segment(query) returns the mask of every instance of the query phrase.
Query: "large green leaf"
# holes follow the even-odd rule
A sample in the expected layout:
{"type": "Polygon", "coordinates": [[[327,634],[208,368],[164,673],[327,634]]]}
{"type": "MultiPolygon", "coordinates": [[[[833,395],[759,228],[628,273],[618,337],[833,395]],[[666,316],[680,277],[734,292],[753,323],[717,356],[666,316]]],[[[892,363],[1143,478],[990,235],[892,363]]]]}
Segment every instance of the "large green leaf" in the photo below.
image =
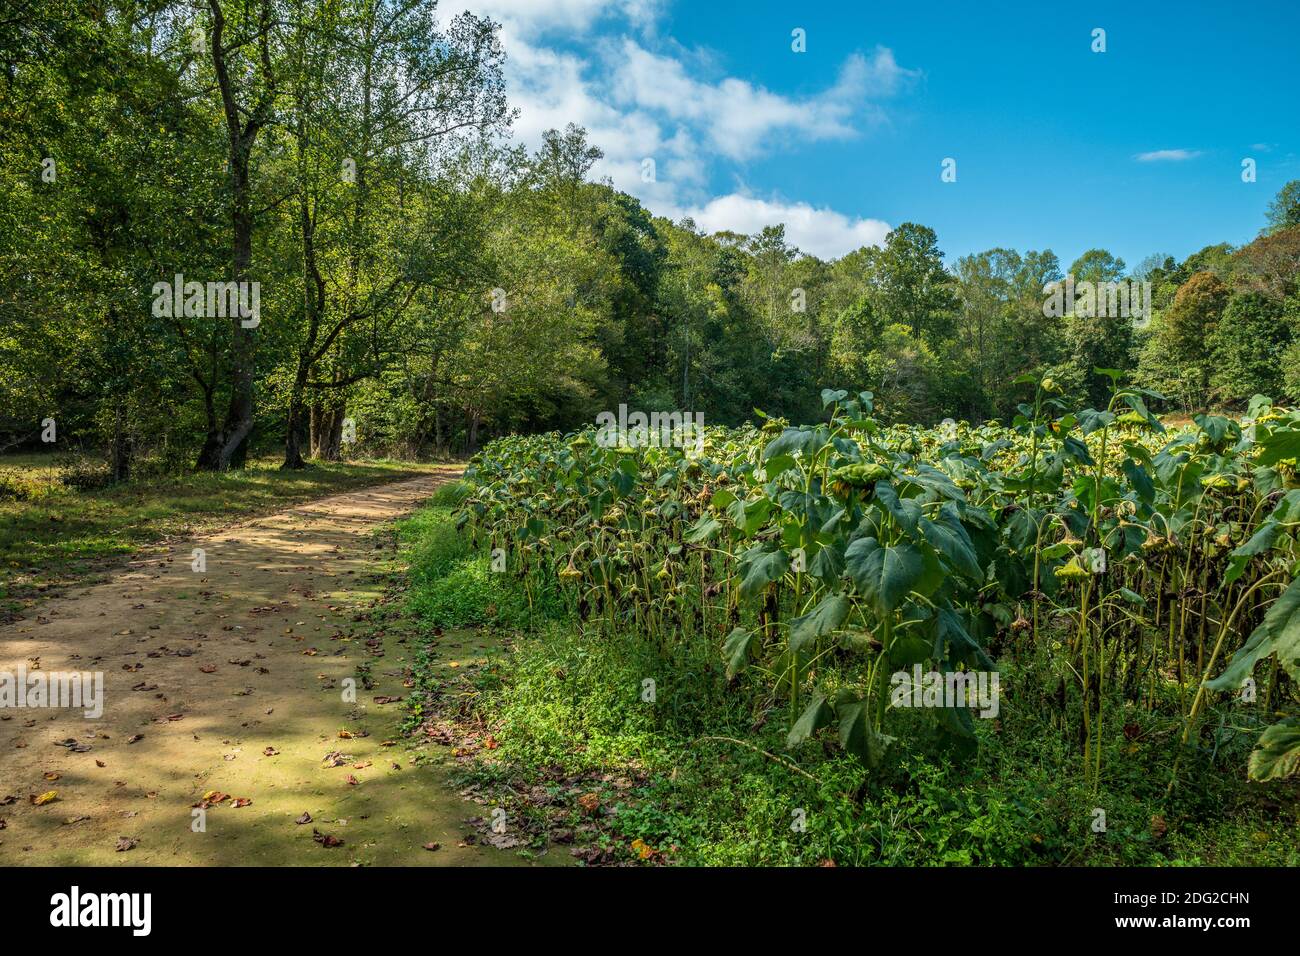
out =
{"type": "Polygon", "coordinates": [[[924,562],[920,551],[910,544],[891,545],[882,547],[874,536],[855,540],[845,552],[846,571],[860,592],[869,599],[881,614],[892,612],[920,579],[924,571],[924,562]]]}
{"type": "Polygon", "coordinates": [[[806,740],[818,729],[828,724],[832,715],[831,707],[824,696],[820,693],[815,693],[811,701],[800,716],[792,726],[788,734],[786,744],[788,749],[793,749],[806,740]]]}
{"type": "Polygon", "coordinates": [[[982,584],[984,575],[970,538],[951,503],[947,503],[934,520],[921,519],[920,527],[928,542],[945,556],[955,570],[977,584],[982,584]]]}
{"type": "Polygon", "coordinates": [[[844,559],[838,547],[829,543],[818,550],[808,567],[809,573],[820,581],[828,583],[840,578],[844,570],[844,559]]]}
{"type": "Polygon", "coordinates": [[[1270,727],[1264,731],[1249,758],[1248,773],[1250,779],[1260,782],[1283,778],[1300,773],[1300,718],[1292,717],[1270,727]]]}
{"type": "Polygon", "coordinates": [[[894,738],[878,733],[871,722],[868,702],[848,692],[842,692],[837,699],[835,709],[838,725],[838,733],[841,746],[860,761],[873,769],[879,766],[886,750],[894,738]]]}
{"type": "Polygon", "coordinates": [[[1127,458],[1121,464],[1121,469],[1128,478],[1131,485],[1141,501],[1148,505],[1152,504],[1155,498],[1155,486],[1150,476],[1141,464],[1127,458]]]}
{"type": "Polygon", "coordinates": [[[1239,578],[1252,558],[1271,549],[1280,529],[1278,522],[1270,518],[1264,522],[1250,538],[1232,552],[1228,568],[1224,576],[1224,585],[1231,584],[1239,578]]]}
{"type": "Polygon", "coordinates": [[[888,659],[890,666],[896,669],[905,669],[929,659],[932,649],[932,642],[920,634],[912,630],[904,633],[896,635],[888,651],[888,659]]]}
{"type": "Polygon", "coordinates": [[[993,670],[994,664],[982,647],[969,632],[961,616],[953,608],[944,607],[939,609],[934,618],[934,637],[933,654],[936,659],[946,660],[951,664],[964,663],[977,665],[987,670],[993,670]]]}
{"type": "Polygon", "coordinates": [[[744,552],[740,559],[741,577],[740,592],[743,597],[753,596],[769,584],[780,579],[790,568],[790,557],[784,551],[765,545],[759,545],[744,552]]]}
{"type": "Polygon", "coordinates": [[[1227,668],[1218,678],[1206,683],[1213,690],[1236,690],[1252,674],[1255,664],[1275,652],[1279,661],[1293,679],[1300,680],[1300,578],[1297,578],[1270,607],[1260,624],[1245,643],[1233,656],[1227,668]]]}
{"type": "Polygon", "coordinates": [[[1256,441],[1261,450],[1256,462],[1260,466],[1271,466],[1288,459],[1300,459],[1300,428],[1273,428],[1268,434],[1260,436],[1256,441]]]}
{"type": "Polygon", "coordinates": [[[1101,429],[1115,421],[1115,415],[1108,411],[1099,411],[1090,407],[1078,413],[1078,419],[1082,433],[1086,435],[1101,429]]]}
{"type": "Polygon", "coordinates": [[[906,489],[914,486],[949,500],[965,502],[965,494],[948,475],[931,465],[921,464],[916,466],[914,472],[899,479],[899,483],[906,489]]]}
{"type": "Polygon", "coordinates": [[[810,457],[826,443],[827,434],[825,429],[817,428],[787,428],[765,448],[762,457],[764,461],[779,455],[792,455],[797,452],[801,453],[805,459],[810,457]]]}
{"type": "Polygon", "coordinates": [[[737,498],[726,507],[726,514],[746,537],[752,537],[759,529],[767,519],[773,508],[773,503],[771,499],[763,497],[752,500],[737,498]]]}
{"type": "Polygon", "coordinates": [[[700,543],[710,540],[722,527],[719,521],[708,514],[701,516],[694,525],[683,533],[682,540],[691,543],[700,543]]]}
{"type": "Polygon", "coordinates": [[[845,594],[833,594],[825,597],[809,612],[791,620],[789,639],[791,648],[797,651],[818,638],[831,633],[842,624],[853,606],[845,594]]]}
{"type": "Polygon", "coordinates": [[[723,656],[726,663],[726,676],[729,680],[742,670],[747,665],[754,633],[744,628],[737,627],[729,634],[724,643],[723,650],[723,656]]]}
{"type": "Polygon", "coordinates": [[[876,482],[874,491],[877,501],[894,519],[900,526],[909,532],[914,531],[921,516],[920,506],[912,499],[901,500],[892,484],[884,480],[876,482]]]}

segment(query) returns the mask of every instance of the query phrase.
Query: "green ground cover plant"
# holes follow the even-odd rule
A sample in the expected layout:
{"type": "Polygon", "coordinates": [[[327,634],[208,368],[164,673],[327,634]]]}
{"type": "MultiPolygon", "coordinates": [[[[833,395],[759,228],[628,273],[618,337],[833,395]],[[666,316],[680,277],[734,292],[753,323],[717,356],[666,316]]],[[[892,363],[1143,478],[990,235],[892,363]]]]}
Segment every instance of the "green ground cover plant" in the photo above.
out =
{"type": "Polygon", "coordinates": [[[631,769],[640,783],[602,831],[615,858],[637,839],[636,858],[705,862],[1007,863],[1284,862],[1295,856],[1296,595],[1295,527],[1300,515],[1295,469],[1300,416],[1259,396],[1241,420],[1205,415],[1171,432],[1147,408],[1149,393],[1115,384],[1106,409],[1066,410],[1051,379],[1025,379],[1026,399],[1009,425],[883,426],[872,417],[872,395],[824,391],[825,421],[800,427],[768,419],[760,428],[708,429],[703,443],[605,445],[594,432],[501,439],[471,462],[462,487],[408,531],[427,546],[412,606],[445,605],[441,626],[486,625],[519,637],[464,702],[498,740],[484,773],[585,774],[631,769]],[[913,708],[895,694],[896,675],[917,669],[943,677],[997,673],[998,706],[981,711],[972,699],[913,708]],[[475,620],[455,608],[483,597],[475,568],[522,597],[528,610],[501,598],[475,620]]]}

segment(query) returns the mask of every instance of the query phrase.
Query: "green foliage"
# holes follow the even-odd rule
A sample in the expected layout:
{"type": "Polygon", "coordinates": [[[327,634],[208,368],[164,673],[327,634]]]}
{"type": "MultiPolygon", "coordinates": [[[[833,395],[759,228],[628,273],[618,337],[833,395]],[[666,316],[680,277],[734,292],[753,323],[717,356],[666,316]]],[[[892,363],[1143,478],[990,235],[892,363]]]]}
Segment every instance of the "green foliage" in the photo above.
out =
{"type": "MultiPolygon", "coordinates": [[[[641,631],[602,632],[568,619],[542,622],[514,640],[511,652],[474,681],[472,721],[486,721],[497,743],[491,761],[462,767],[484,789],[508,783],[563,795],[570,780],[636,779],[608,798],[601,845],[628,862],[638,860],[637,842],[683,865],[1045,865],[1249,865],[1297,863],[1290,810],[1277,811],[1277,790],[1254,800],[1238,773],[1249,739],[1229,732],[1193,759],[1193,774],[1171,804],[1161,797],[1175,755],[1161,737],[1169,718],[1132,709],[1112,687],[1108,704],[1127,715],[1106,739],[1108,775],[1095,793],[1071,771],[1078,757],[1053,696],[1060,675],[1069,673],[1042,640],[1003,666],[1005,684],[1018,690],[997,726],[978,720],[979,750],[960,759],[944,758],[936,730],[915,712],[896,723],[895,762],[883,764],[864,784],[860,760],[835,748],[804,746],[785,758],[786,730],[774,711],[760,675],[746,672],[734,680],[704,641],[665,645],[641,631]],[[1106,807],[1106,831],[1092,830],[1097,806],[1106,807]],[[655,681],[654,700],[645,700],[645,679],[655,681]]],[[[413,547],[449,517],[432,508],[403,535],[413,547]]],[[[807,737],[834,719],[825,696],[809,704],[807,737]]],[[[852,681],[850,663],[829,661],[827,680],[852,681]]],[[[417,659],[417,681],[443,686],[417,659]]],[[[422,558],[412,569],[418,577],[426,571],[422,558]]]]}
{"type": "Polygon", "coordinates": [[[1266,212],[1267,232],[1275,232],[1300,226],[1300,180],[1291,180],[1284,185],[1270,203],[1266,212]]]}
{"type": "MultiPolygon", "coordinates": [[[[532,156],[501,138],[509,108],[497,27],[481,17],[439,18],[433,0],[329,3],[220,2],[145,16],[121,0],[91,7],[56,0],[15,19],[0,38],[0,189],[0,445],[34,448],[44,419],[58,421],[60,450],[100,450],[113,482],[163,460],[172,471],[237,467],[260,449],[283,446],[286,466],[349,454],[451,457],[507,432],[569,431],[618,406],[701,412],[710,423],[739,425],[755,407],[796,422],[818,416],[814,384],[827,376],[874,395],[881,422],[1010,419],[1025,396],[1016,379],[1048,368],[1071,400],[1100,406],[1110,394],[1096,368],[1131,370],[1190,414],[1261,393],[1300,398],[1294,333],[1300,250],[1294,181],[1277,194],[1264,235],[1241,249],[1212,244],[1181,261],[1155,256],[1137,269],[1151,284],[1157,315],[1149,332],[1126,317],[1044,316],[1045,284],[1062,277],[1055,254],[994,248],[946,265],[937,234],[921,223],[903,222],[882,241],[827,262],[792,247],[778,222],[744,235],[702,233],[693,222],[655,218],[633,197],[591,179],[600,150],[577,125],[546,131],[532,156]],[[155,313],[153,287],[181,273],[186,281],[257,281],[265,320],[253,330],[228,317],[155,313]],[[344,446],[344,423],[356,425],[357,445],[344,446]]],[[[1127,266],[1105,249],[1089,249],[1069,267],[1079,282],[1123,279],[1127,266]]]]}
{"type": "Polygon", "coordinates": [[[1283,377],[1284,355],[1292,340],[1292,331],[1283,318],[1281,305],[1258,292],[1245,292],[1233,296],[1224,310],[1218,324],[1209,337],[1209,347],[1213,358],[1211,384],[1220,401],[1239,406],[1256,393],[1282,394],[1285,388],[1283,377]]]}
{"type": "MultiPolygon", "coordinates": [[[[1094,374],[1113,385],[1106,407],[1067,412],[1054,380],[1031,380],[1035,403],[1021,405],[1012,427],[885,428],[872,417],[873,396],[823,390],[831,421],[820,425],[706,430],[700,443],[660,434],[646,447],[620,448],[596,432],[508,439],[490,445],[465,474],[474,487],[457,519],[481,546],[505,554],[529,596],[558,594],[602,639],[633,632],[668,649],[712,644],[728,676],[761,672],[788,709],[791,747],[833,726],[841,747],[875,769],[890,747],[896,713],[888,676],[916,664],[949,675],[990,667],[993,639],[1027,650],[1063,626],[1061,660],[1076,677],[1084,778],[1099,786],[1107,743],[1107,684],[1119,682],[1125,704],[1152,708],[1175,667],[1184,746],[1200,730],[1206,714],[1206,681],[1231,648],[1247,642],[1214,689],[1229,690],[1270,654],[1290,655],[1290,624],[1274,621],[1291,606],[1275,590],[1291,574],[1300,510],[1289,495],[1273,506],[1277,486],[1290,486],[1300,437],[1300,415],[1253,400],[1254,438],[1226,417],[1198,416],[1194,427],[1170,434],[1145,403],[1161,395],[1118,385],[1119,372],[1099,367],[1094,374]],[[1194,607],[1178,606],[1166,596],[1189,591],[1202,597],[1194,607]],[[1245,622],[1260,613],[1265,623],[1248,642],[1245,622]],[[841,664],[829,681],[822,667],[841,664]]],[[[947,746],[966,747],[974,737],[968,707],[950,702],[926,713],[947,746]]]]}

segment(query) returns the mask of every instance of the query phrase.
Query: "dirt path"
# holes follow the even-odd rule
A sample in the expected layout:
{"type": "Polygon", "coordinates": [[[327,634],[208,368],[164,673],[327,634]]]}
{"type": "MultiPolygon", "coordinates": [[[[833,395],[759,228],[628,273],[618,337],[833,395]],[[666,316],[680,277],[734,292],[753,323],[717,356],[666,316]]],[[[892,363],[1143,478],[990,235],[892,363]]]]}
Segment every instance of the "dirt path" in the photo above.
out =
{"type": "Polygon", "coordinates": [[[437,475],[331,497],[164,549],[105,582],[55,598],[37,609],[38,616],[0,627],[0,672],[39,665],[40,672],[100,671],[104,681],[103,716],[94,720],[73,709],[0,708],[0,802],[0,857],[0,864],[178,865],[345,864],[501,865],[522,862],[517,855],[463,842],[466,818],[485,812],[449,790],[436,767],[412,764],[397,731],[401,703],[379,704],[374,698],[403,694],[401,667],[412,651],[395,639],[352,632],[357,609],[377,597],[377,585],[366,581],[376,562],[372,529],[409,511],[455,469],[437,475]],[[344,682],[369,660],[375,685],[346,700],[344,682]],[[193,808],[212,789],[231,796],[205,810],[205,830],[195,832],[193,808]],[[192,548],[206,552],[206,572],[191,571],[192,548]],[[58,799],[37,807],[29,798],[54,790],[58,799]],[[314,830],[344,842],[328,848],[314,839],[314,830]],[[117,850],[121,838],[138,841],[128,850],[117,850]]]}

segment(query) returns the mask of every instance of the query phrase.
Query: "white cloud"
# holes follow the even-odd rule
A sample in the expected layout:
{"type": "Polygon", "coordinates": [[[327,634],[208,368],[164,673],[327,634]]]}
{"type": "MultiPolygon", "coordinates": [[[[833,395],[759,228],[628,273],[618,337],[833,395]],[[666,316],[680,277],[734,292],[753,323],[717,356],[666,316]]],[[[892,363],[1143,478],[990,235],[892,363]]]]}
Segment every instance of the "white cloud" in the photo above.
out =
{"type": "Polygon", "coordinates": [[[715,151],[729,158],[740,160],[754,156],[778,134],[797,136],[804,141],[850,138],[859,134],[853,123],[856,114],[875,122],[882,116],[868,98],[891,95],[916,72],[899,68],[891,51],[879,47],[870,58],[855,53],[846,60],[834,85],[819,95],[801,98],[786,97],[732,76],[711,84],[690,77],[681,60],[649,52],[633,40],[624,38],[616,68],[613,92],[618,103],[658,113],[670,120],[696,125],[715,151]]]}
{"type": "Polygon", "coordinates": [[[641,200],[654,213],[676,219],[689,215],[706,232],[726,230],[751,234],[770,224],[785,223],[788,242],[819,257],[833,258],[865,245],[882,243],[890,227],[879,220],[847,216],[832,209],[739,193],[711,196],[709,182],[718,165],[739,163],[793,143],[848,139],[886,119],[878,101],[893,96],[920,72],[900,67],[887,47],[846,58],[833,85],[811,96],[786,96],[740,78],[716,74],[706,53],[682,51],[672,56],[646,49],[662,0],[462,0],[448,4],[444,17],[465,7],[501,22],[508,96],[519,114],[514,126],[515,138],[531,149],[540,144],[543,131],[574,123],[587,129],[589,141],[605,153],[592,172],[641,200]],[[616,21],[640,31],[641,42],[629,36],[583,41],[582,51],[558,46],[566,31],[570,36],[587,34],[600,20],[616,21]],[[654,159],[655,178],[647,183],[642,176],[644,159],[654,159]]]}
{"type": "Polygon", "coordinates": [[[587,129],[589,141],[605,153],[592,171],[596,177],[609,177],[615,186],[648,202],[671,202],[682,194],[703,190],[707,172],[705,160],[688,130],[668,124],[640,109],[619,109],[602,100],[588,78],[589,64],[579,56],[535,45],[518,35],[513,25],[503,26],[502,39],[507,51],[507,80],[511,104],[521,111],[513,129],[517,138],[528,147],[537,147],[545,129],[562,129],[571,122],[587,129]],[[647,158],[654,158],[656,177],[654,182],[642,182],[642,161],[647,158]]]}
{"type": "Polygon", "coordinates": [[[891,228],[887,223],[874,219],[850,217],[829,208],[816,208],[804,202],[769,201],[736,193],[712,199],[701,207],[682,209],[677,217],[688,216],[704,231],[709,233],[727,230],[744,234],[754,234],[767,225],[785,224],[787,242],[802,250],[824,259],[836,258],[865,245],[881,245],[891,228]]]}
{"type": "Polygon", "coordinates": [[[1180,161],[1188,160],[1201,155],[1200,151],[1184,149],[1164,149],[1136,154],[1134,158],[1141,162],[1180,161]]]}

